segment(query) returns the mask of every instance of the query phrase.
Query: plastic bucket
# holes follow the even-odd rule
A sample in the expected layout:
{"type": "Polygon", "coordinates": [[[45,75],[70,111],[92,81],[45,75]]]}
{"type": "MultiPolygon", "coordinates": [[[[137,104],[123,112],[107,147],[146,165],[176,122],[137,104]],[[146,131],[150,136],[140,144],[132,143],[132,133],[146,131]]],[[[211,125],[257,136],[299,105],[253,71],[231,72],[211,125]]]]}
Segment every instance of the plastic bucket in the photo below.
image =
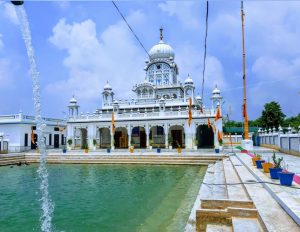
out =
{"type": "Polygon", "coordinates": [[[294,173],[288,172],[278,172],[279,180],[280,178],[280,183],[281,185],[290,186],[292,185],[293,177],[294,177],[294,173]]]}
{"type": "Polygon", "coordinates": [[[271,179],[279,179],[278,172],[281,172],[283,170],[280,168],[269,168],[270,172],[270,175],[271,179]]]}
{"type": "Polygon", "coordinates": [[[258,169],[262,169],[263,167],[262,168],[262,163],[266,162],[264,161],[266,160],[257,160],[256,163],[256,165],[258,169]]]}

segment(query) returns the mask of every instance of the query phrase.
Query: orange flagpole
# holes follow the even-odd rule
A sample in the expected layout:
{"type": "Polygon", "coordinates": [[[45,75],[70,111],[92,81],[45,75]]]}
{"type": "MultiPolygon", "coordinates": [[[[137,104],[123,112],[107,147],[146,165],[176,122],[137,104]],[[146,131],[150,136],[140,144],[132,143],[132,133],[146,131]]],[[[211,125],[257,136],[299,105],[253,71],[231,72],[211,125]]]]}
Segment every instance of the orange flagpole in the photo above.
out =
{"type": "Polygon", "coordinates": [[[35,144],[34,137],[34,132],[32,128],[31,131],[31,143],[34,144],[35,144]]]}
{"type": "Polygon", "coordinates": [[[112,112],[112,132],[114,135],[115,131],[115,125],[114,112],[112,112]]]}
{"type": "Polygon", "coordinates": [[[192,100],[190,96],[189,101],[189,105],[188,120],[188,125],[190,128],[190,126],[192,119],[192,100]]]}
{"type": "Polygon", "coordinates": [[[215,121],[216,121],[221,118],[220,107],[219,105],[217,108],[215,119],[215,121]]]}
{"type": "Polygon", "coordinates": [[[249,139],[249,133],[248,122],[247,107],[246,88],[246,57],[245,53],[244,34],[244,17],[245,15],[243,9],[243,1],[241,1],[241,10],[242,28],[242,37],[243,61],[243,98],[244,96],[243,103],[243,108],[244,126],[244,139],[249,139]]]}

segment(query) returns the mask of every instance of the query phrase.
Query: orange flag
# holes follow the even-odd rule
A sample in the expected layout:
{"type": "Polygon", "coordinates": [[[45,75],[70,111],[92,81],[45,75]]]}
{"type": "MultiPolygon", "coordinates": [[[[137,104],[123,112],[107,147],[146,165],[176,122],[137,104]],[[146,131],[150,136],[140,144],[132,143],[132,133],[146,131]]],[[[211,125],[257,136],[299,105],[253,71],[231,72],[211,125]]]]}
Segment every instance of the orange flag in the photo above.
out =
{"type": "Polygon", "coordinates": [[[34,132],[32,128],[31,131],[31,143],[34,144],[35,144],[34,137],[34,132]]]}
{"type": "Polygon", "coordinates": [[[211,125],[209,117],[208,120],[208,128],[211,128],[211,125]]]}
{"type": "Polygon", "coordinates": [[[222,140],[222,134],[219,130],[218,133],[218,141],[222,140]]]}
{"type": "Polygon", "coordinates": [[[114,135],[115,131],[115,123],[114,116],[114,112],[112,112],[112,132],[114,135]]]}
{"type": "Polygon", "coordinates": [[[216,121],[221,118],[220,108],[219,105],[216,112],[215,121],[216,121]]]}
{"type": "Polygon", "coordinates": [[[189,104],[188,119],[188,125],[190,128],[190,126],[192,119],[192,100],[190,96],[189,100],[189,104]]]}

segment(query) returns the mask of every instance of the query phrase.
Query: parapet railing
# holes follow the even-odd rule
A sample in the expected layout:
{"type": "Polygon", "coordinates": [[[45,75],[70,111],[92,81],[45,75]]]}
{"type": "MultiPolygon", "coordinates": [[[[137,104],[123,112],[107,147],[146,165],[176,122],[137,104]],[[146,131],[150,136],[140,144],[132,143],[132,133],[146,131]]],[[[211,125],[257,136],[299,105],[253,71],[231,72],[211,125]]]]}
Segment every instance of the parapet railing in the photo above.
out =
{"type": "MultiPolygon", "coordinates": [[[[180,117],[188,117],[188,113],[187,109],[182,111],[170,111],[148,112],[128,112],[116,113],[114,114],[115,120],[122,119],[126,119],[139,118],[137,119],[146,118],[157,118],[159,117],[164,118],[175,117],[173,118],[180,117]]],[[[100,120],[102,119],[107,120],[111,120],[111,113],[101,113],[99,114],[82,114],[77,116],[69,117],[70,122],[71,121],[82,120],[100,120]]],[[[198,110],[192,110],[192,116],[195,117],[214,117],[215,115],[215,110],[211,109],[212,110],[208,109],[203,112],[203,113],[198,110]]]]}
{"type": "MultiPolygon", "coordinates": [[[[18,122],[35,123],[35,118],[34,116],[24,115],[20,113],[21,114],[5,115],[0,115],[0,123],[5,123],[18,122]]],[[[43,119],[47,125],[47,123],[52,124],[50,123],[55,124],[60,123],[58,124],[62,125],[66,124],[65,120],[60,119],[48,118],[43,118],[43,119]]]]}

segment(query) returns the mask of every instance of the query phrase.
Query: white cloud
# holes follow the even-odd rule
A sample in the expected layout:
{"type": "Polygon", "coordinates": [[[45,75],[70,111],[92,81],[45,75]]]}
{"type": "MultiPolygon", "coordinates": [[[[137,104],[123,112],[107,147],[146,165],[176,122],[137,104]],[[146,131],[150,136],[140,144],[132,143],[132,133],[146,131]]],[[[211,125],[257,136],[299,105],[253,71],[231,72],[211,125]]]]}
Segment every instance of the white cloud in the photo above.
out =
{"type": "Polygon", "coordinates": [[[0,58],[0,89],[5,89],[11,84],[12,74],[10,62],[9,60],[4,58],[0,58]]]}
{"type": "Polygon", "coordinates": [[[3,49],[4,45],[2,39],[2,34],[0,34],[0,51],[3,49]]]}
{"type": "Polygon", "coordinates": [[[64,10],[68,9],[70,6],[70,2],[68,1],[57,1],[53,2],[59,9],[64,10]]]}
{"type": "MultiPolygon", "coordinates": [[[[202,81],[203,59],[203,51],[200,51],[193,46],[189,44],[184,44],[177,49],[176,56],[176,62],[178,63],[180,74],[181,80],[184,81],[189,73],[194,81],[197,88],[196,91],[201,91],[202,81]]],[[[227,87],[224,76],[223,70],[223,66],[220,60],[216,57],[207,54],[206,62],[205,79],[205,84],[204,84],[206,95],[210,96],[211,91],[216,85],[221,89],[227,87]]]]}
{"type": "Polygon", "coordinates": [[[159,3],[158,6],[162,11],[166,12],[171,16],[176,16],[186,28],[195,28],[199,27],[199,21],[196,16],[197,15],[197,4],[199,3],[192,1],[167,1],[163,3],[159,3]]]}
{"type": "Polygon", "coordinates": [[[19,24],[19,22],[15,8],[11,3],[5,3],[4,6],[4,16],[9,19],[12,23],[17,24],[19,24]]]}
{"type": "MultiPolygon", "coordinates": [[[[87,105],[92,101],[97,102],[101,99],[101,94],[103,87],[107,80],[109,81],[115,91],[118,90],[115,96],[123,98],[133,94],[130,90],[134,83],[144,80],[143,63],[145,56],[142,50],[136,42],[126,26],[122,21],[110,26],[98,36],[95,23],[91,19],[78,23],[68,24],[65,19],[61,19],[53,29],[53,35],[48,39],[51,43],[61,50],[66,50],[68,54],[63,61],[64,65],[69,71],[69,77],[65,80],[48,85],[46,89],[49,93],[56,94],[69,95],[74,94],[87,105]]],[[[135,11],[127,18],[131,24],[143,22],[144,16],[140,11],[135,11]]]]}

